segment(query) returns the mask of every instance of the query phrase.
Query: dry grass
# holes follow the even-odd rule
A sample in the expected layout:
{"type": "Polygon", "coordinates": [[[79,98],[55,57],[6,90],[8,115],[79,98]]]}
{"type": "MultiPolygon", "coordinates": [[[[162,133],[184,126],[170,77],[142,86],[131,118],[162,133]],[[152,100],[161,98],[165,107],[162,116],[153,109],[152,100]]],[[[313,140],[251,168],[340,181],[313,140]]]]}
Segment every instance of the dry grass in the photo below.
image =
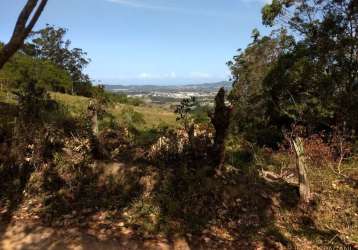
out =
{"type": "MultiPolygon", "coordinates": [[[[145,124],[142,126],[148,128],[155,127],[161,124],[165,124],[171,126],[177,126],[175,114],[160,107],[140,106],[135,106],[124,104],[119,104],[111,107],[107,108],[107,111],[119,120],[120,116],[122,110],[129,107],[135,111],[140,113],[144,116],[145,124]]],[[[58,93],[51,93],[51,96],[56,100],[65,106],[67,106],[69,110],[73,115],[77,115],[84,114],[90,100],[89,98],[58,93]]]]}
{"type": "MultiPolygon", "coordinates": [[[[134,173],[140,172],[140,175],[124,174],[131,185],[138,184],[137,195],[130,196],[127,201],[124,197],[130,192],[124,192],[124,196],[108,197],[107,202],[112,206],[114,201],[121,205],[114,209],[123,224],[133,225],[133,230],[142,235],[161,233],[184,232],[190,234],[189,242],[197,249],[201,248],[195,244],[205,244],[203,248],[222,249],[235,243],[236,249],[311,249],[333,248],[338,249],[358,244],[358,160],[342,164],[342,173],[349,178],[338,175],[328,166],[310,166],[308,172],[314,194],[315,201],[309,209],[302,209],[297,204],[297,187],[296,176],[290,183],[280,180],[269,182],[256,175],[256,170],[262,167],[279,175],[286,172],[286,176],[296,172],[293,158],[286,154],[257,155],[252,159],[244,154],[234,155],[235,148],[231,146],[228,153],[229,162],[235,166],[227,166],[222,177],[213,179],[202,176],[199,171],[194,176],[192,172],[180,171],[184,168],[157,168],[147,165],[134,167],[134,173]],[[152,182],[152,178],[156,183],[155,188],[144,184],[152,182]]],[[[175,114],[160,107],[136,106],[121,104],[107,109],[118,120],[122,110],[129,107],[143,115],[146,122],[145,127],[152,127],[164,123],[175,126],[175,114]]],[[[64,106],[74,115],[85,114],[89,98],[56,93],[51,93],[52,97],[64,106]]],[[[125,184],[117,185],[115,176],[111,178],[105,177],[106,184],[112,190],[124,190],[125,184]]],[[[14,102],[14,98],[7,98],[5,93],[0,93],[0,102],[14,102]]],[[[85,200],[83,206],[94,205],[85,200]]],[[[124,170],[133,171],[126,164],[124,170]]],[[[102,201],[103,211],[107,208],[102,201]]],[[[93,191],[99,192],[96,185],[93,191]]]]}
{"type": "Polygon", "coordinates": [[[12,93],[8,91],[0,90],[0,102],[11,104],[15,104],[16,102],[15,97],[14,99],[14,94],[12,94],[12,93]]]}
{"type": "Polygon", "coordinates": [[[90,99],[85,97],[78,96],[74,96],[66,94],[51,92],[50,95],[53,99],[57,101],[61,104],[66,108],[67,108],[71,115],[77,116],[86,113],[86,110],[90,101],[90,99]]]}
{"type": "MultiPolygon", "coordinates": [[[[354,160],[342,164],[342,175],[338,174],[332,170],[334,162],[327,165],[321,166],[308,165],[308,174],[314,199],[314,204],[307,214],[301,215],[301,211],[281,210],[281,218],[278,223],[290,237],[301,239],[296,246],[301,246],[307,249],[319,249],[322,247],[343,247],[342,243],[348,245],[358,246],[358,162],[354,160]]],[[[279,175],[282,165],[285,165],[283,171],[289,173],[296,173],[294,162],[294,158],[281,154],[280,156],[276,155],[276,163],[282,162],[281,166],[278,166],[274,171],[279,175]]],[[[297,178],[294,178],[292,182],[297,183],[297,178]]]]}
{"type": "Polygon", "coordinates": [[[134,106],[123,104],[119,104],[121,105],[116,105],[116,106],[109,109],[109,112],[115,117],[119,119],[120,114],[122,110],[127,108],[130,107],[135,111],[142,114],[145,121],[145,124],[143,124],[143,127],[147,128],[156,127],[161,124],[165,124],[169,126],[177,126],[176,118],[175,114],[164,109],[160,107],[138,106],[134,106]]]}
{"type": "MultiPolygon", "coordinates": [[[[165,108],[158,106],[136,106],[125,104],[119,104],[107,107],[107,111],[120,122],[120,115],[122,110],[128,108],[132,108],[134,111],[142,114],[146,124],[141,124],[141,128],[151,128],[163,124],[174,127],[179,125],[176,121],[176,117],[174,113],[165,109],[165,108]]],[[[71,115],[77,117],[86,114],[87,108],[91,98],[89,98],[54,92],[50,92],[50,96],[55,100],[61,104],[71,115]]],[[[13,94],[9,92],[0,91],[0,102],[11,104],[16,104],[15,98],[13,94]]]]}

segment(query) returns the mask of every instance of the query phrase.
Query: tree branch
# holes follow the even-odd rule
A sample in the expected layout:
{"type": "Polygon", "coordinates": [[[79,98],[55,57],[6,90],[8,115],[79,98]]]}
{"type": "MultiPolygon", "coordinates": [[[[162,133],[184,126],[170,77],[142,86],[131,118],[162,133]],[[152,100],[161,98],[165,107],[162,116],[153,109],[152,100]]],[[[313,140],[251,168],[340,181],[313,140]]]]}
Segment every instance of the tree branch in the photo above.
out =
{"type": "Polygon", "coordinates": [[[17,51],[23,45],[24,41],[31,31],[38,20],[46,5],[49,0],[41,0],[40,4],[38,4],[38,0],[28,0],[26,4],[20,13],[15,26],[12,36],[9,41],[0,51],[0,71],[5,64],[17,51]],[[34,13],[30,21],[29,20],[32,13],[34,13]]]}
{"type": "Polygon", "coordinates": [[[48,1],[49,0],[42,0],[39,5],[37,9],[29,23],[25,30],[26,34],[27,32],[26,36],[31,32],[34,26],[38,20],[46,5],[48,1]]]}

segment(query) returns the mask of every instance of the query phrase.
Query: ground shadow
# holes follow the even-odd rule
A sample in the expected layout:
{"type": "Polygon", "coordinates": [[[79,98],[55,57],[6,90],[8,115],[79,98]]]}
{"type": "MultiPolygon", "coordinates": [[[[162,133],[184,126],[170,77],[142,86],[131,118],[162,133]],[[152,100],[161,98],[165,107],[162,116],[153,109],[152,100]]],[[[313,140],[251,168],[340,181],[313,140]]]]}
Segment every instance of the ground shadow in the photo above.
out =
{"type": "Polygon", "coordinates": [[[17,166],[4,167],[6,166],[1,166],[0,175],[0,191],[1,189],[0,198],[0,209],[2,210],[0,216],[0,241],[2,237],[8,226],[11,222],[13,214],[18,208],[21,204],[24,198],[24,191],[32,172],[34,167],[27,165],[19,167],[17,166]]]}
{"type": "Polygon", "coordinates": [[[205,168],[198,168],[194,169],[187,166],[177,166],[162,173],[155,188],[156,200],[160,206],[161,220],[173,225],[167,231],[170,237],[183,233],[192,249],[220,249],[224,248],[235,249],[255,249],[262,244],[270,249],[275,249],[283,246],[289,249],[294,247],[293,243],[282,234],[275,225],[275,207],[284,204],[289,207],[295,207],[298,199],[290,197],[287,201],[285,196],[287,191],[296,195],[296,187],[289,186],[283,183],[268,183],[257,174],[251,175],[237,170],[233,173],[221,176],[208,176],[205,168]],[[273,204],[273,196],[278,197],[278,204],[273,204]]]}

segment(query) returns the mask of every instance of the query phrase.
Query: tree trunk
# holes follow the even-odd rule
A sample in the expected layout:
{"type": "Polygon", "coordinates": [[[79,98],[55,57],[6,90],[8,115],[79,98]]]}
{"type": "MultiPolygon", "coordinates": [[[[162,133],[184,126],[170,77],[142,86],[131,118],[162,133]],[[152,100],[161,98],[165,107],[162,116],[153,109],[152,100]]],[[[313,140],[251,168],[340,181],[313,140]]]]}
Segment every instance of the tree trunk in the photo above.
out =
{"type": "Polygon", "coordinates": [[[38,20],[47,3],[48,0],[41,0],[40,4],[38,4],[38,0],[28,0],[26,4],[19,15],[12,36],[10,40],[0,51],[0,71],[5,64],[23,45],[24,41],[30,33],[38,20]]]}
{"type": "Polygon", "coordinates": [[[214,163],[217,167],[219,170],[224,166],[226,154],[225,153],[225,144],[223,143],[218,143],[214,144],[214,159],[215,157],[214,163]]]}
{"type": "Polygon", "coordinates": [[[304,203],[309,203],[311,197],[309,180],[307,175],[305,158],[304,153],[304,145],[302,139],[299,137],[294,138],[296,139],[292,139],[292,144],[293,144],[296,157],[296,165],[298,173],[299,179],[299,187],[300,201],[304,203]]]}
{"type": "Polygon", "coordinates": [[[195,125],[193,124],[191,124],[188,128],[187,134],[188,132],[188,137],[190,148],[190,152],[192,161],[196,164],[197,156],[195,148],[195,142],[194,144],[195,136],[194,137],[195,129],[195,125]]]}

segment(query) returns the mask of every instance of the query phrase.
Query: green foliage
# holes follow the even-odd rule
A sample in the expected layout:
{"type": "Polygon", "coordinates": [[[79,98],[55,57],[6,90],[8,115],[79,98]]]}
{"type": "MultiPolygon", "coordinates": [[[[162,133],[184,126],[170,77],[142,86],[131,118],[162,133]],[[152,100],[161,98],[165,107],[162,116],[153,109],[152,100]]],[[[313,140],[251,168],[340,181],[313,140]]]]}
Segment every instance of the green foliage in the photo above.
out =
{"type": "Polygon", "coordinates": [[[357,100],[358,94],[357,84],[358,76],[358,60],[355,56],[358,44],[355,32],[351,31],[357,29],[358,11],[355,1],[350,0],[344,1],[321,1],[317,3],[294,1],[285,7],[284,17],[289,20],[291,30],[300,33],[302,38],[291,52],[283,54],[278,62],[265,79],[265,83],[270,94],[270,103],[277,108],[276,113],[281,117],[285,114],[315,129],[335,125],[347,124],[350,129],[357,130],[358,126],[357,112],[358,106],[357,100]]]}
{"type": "Polygon", "coordinates": [[[175,111],[174,111],[177,116],[176,120],[181,122],[186,130],[188,131],[193,124],[207,124],[211,121],[208,115],[211,111],[212,108],[208,107],[210,106],[204,106],[200,104],[200,102],[194,97],[190,97],[192,98],[183,99],[179,105],[177,105],[175,111]]]}
{"type": "Polygon", "coordinates": [[[1,73],[1,77],[10,80],[13,84],[8,87],[17,88],[27,82],[29,78],[34,79],[37,83],[37,85],[47,89],[51,91],[66,92],[70,92],[72,87],[72,82],[69,74],[64,70],[58,67],[49,61],[39,59],[25,55],[19,52],[8,64],[6,64],[1,73]]]}
{"type": "Polygon", "coordinates": [[[18,101],[19,111],[20,116],[23,120],[27,121],[31,120],[33,122],[37,122],[43,120],[44,114],[48,111],[55,110],[57,107],[57,103],[51,100],[45,89],[40,87],[37,87],[35,81],[31,80],[28,83],[17,91],[14,92],[18,101]]]}
{"type": "Polygon", "coordinates": [[[279,140],[279,127],[275,128],[276,124],[270,124],[267,116],[270,111],[270,107],[267,107],[265,92],[265,87],[263,83],[265,78],[275,64],[280,54],[290,50],[294,43],[293,37],[287,35],[285,29],[274,33],[270,36],[259,37],[258,34],[253,36],[253,41],[243,52],[239,51],[239,55],[235,56],[232,61],[228,62],[233,77],[234,83],[233,89],[229,95],[229,99],[234,107],[232,128],[234,132],[242,134],[247,140],[263,144],[272,144],[272,142],[279,140]]]}
{"type": "Polygon", "coordinates": [[[65,40],[65,36],[67,32],[67,30],[63,28],[57,28],[53,26],[47,25],[46,28],[40,30],[33,33],[31,42],[27,45],[24,51],[30,55],[41,59],[48,60],[63,69],[67,71],[70,75],[73,82],[79,83],[88,82],[89,80],[88,76],[83,73],[84,68],[87,66],[90,61],[87,57],[87,53],[79,48],[70,49],[71,41],[69,40],[65,40]]]}
{"type": "Polygon", "coordinates": [[[212,112],[212,107],[200,105],[199,103],[199,105],[195,107],[195,108],[191,113],[194,119],[194,122],[200,124],[208,124],[210,123],[210,119],[208,115],[208,114],[212,112]]]}
{"type": "MultiPolygon", "coordinates": [[[[88,75],[84,74],[84,70],[90,62],[86,52],[79,48],[71,48],[71,41],[65,39],[67,30],[63,28],[59,28],[48,25],[43,29],[32,33],[28,42],[23,47],[5,67],[0,74],[1,78],[10,80],[13,83],[11,87],[16,88],[25,83],[30,76],[37,81],[37,86],[41,86],[49,91],[54,91],[64,93],[69,93],[87,97],[95,97],[98,93],[98,87],[93,87],[88,75]]],[[[139,105],[139,101],[135,100],[130,101],[139,105]]]]}
{"type": "Polygon", "coordinates": [[[87,81],[85,82],[74,82],[73,85],[73,93],[74,93],[80,96],[88,97],[92,97],[93,94],[92,89],[93,91],[91,82],[87,81]]]}
{"type": "Polygon", "coordinates": [[[263,7],[262,12],[262,16],[263,24],[266,25],[273,26],[274,22],[274,21],[279,14],[281,14],[282,10],[282,3],[279,1],[281,0],[273,0],[271,4],[267,4],[263,7]]]}
{"type": "Polygon", "coordinates": [[[110,104],[127,104],[135,106],[139,106],[143,104],[143,102],[141,99],[137,98],[129,97],[125,94],[123,93],[118,93],[105,91],[105,97],[110,104]]]}
{"type": "Polygon", "coordinates": [[[70,48],[71,42],[70,40],[65,40],[65,37],[67,30],[63,28],[57,28],[53,26],[47,25],[46,28],[33,32],[31,41],[25,46],[24,51],[27,54],[31,56],[42,60],[49,61],[60,69],[65,70],[70,77],[72,83],[71,92],[80,95],[88,97],[92,97],[93,93],[92,85],[88,76],[83,71],[90,61],[87,57],[87,53],[79,48],[70,48]]]}
{"type": "Polygon", "coordinates": [[[145,124],[144,115],[136,111],[131,107],[125,107],[121,112],[120,117],[119,117],[124,126],[130,128],[136,128],[141,126],[145,124]]]}
{"type": "Polygon", "coordinates": [[[355,30],[357,29],[358,13],[355,0],[333,1],[297,1],[293,0],[283,1],[275,0],[270,4],[266,5],[262,11],[264,24],[269,26],[282,24],[275,21],[284,21],[279,32],[266,37],[259,37],[258,31],[253,32],[253,42],[228,64],[231,70],[234,81],[234,88],[230,95],[235,110],[233,128],[235,132],[241,133],[249,140],[260,144],[274,146],[282,139],[281,131],[290,128],[292,124],[299,123],[305,126],[310,133],[325,130],[330,130],[331,127],[346,124],[350,131],[358,130],[358,63],[356,55],[358,43],[355,30]]]}
{"type": "Polygon", "coordinates": [[[302,122],[313,129],[326,126],[333,123],[335,105],[334,101],[330,98],[333,94],[334,89],[328,85],[325,78],[322,83],[318,75],[320,75],[323,69],[312,62],[305,48],[300,49],[296,48],[294,52],[282,56],[278,61],[275,67],[267,75],[263,83],[265,87],[265,94],[267,97],[267,104],[270,108],[270,112],[268,118],[272,121],[277,120],[286,121],[286,124],[279,124],[289,126],[288,121],[292,122],[297,121],[302,122]]]}
{"type": "Polygon", "coordinates": [[[67,30],[62,28],[57,28],[53,26],[47,25],[46,28],[40,30],[32,33],[31,38],[24,46],[4,68],[0,75],[1,78],[8,79],[15,83],[12,87],[19,87],[22,83],[26,82],[29,76],[36,80],[38,86],[42,86],[48,90],[65,93],[70,93],[88,97],[93,97],[96,93],[88,76],[84,72],[85,67],[89,64],[90,60],[87,56],[86,52],[79,48],[70,48],[71,40],[64,40],[67,30]]]}
{"type": "Polygon", "coordinates": [[[192,124],[193,124],[194,120],[192,113],[194,110],[198,105],[197,99],[194,97],[190,97],[192,98],[183,99],[179,105],[177,106],[175,111],[174,111],[177,115],[177,121],[181,121],[183,124],[185,129],[188,131],[192,124]]]}

